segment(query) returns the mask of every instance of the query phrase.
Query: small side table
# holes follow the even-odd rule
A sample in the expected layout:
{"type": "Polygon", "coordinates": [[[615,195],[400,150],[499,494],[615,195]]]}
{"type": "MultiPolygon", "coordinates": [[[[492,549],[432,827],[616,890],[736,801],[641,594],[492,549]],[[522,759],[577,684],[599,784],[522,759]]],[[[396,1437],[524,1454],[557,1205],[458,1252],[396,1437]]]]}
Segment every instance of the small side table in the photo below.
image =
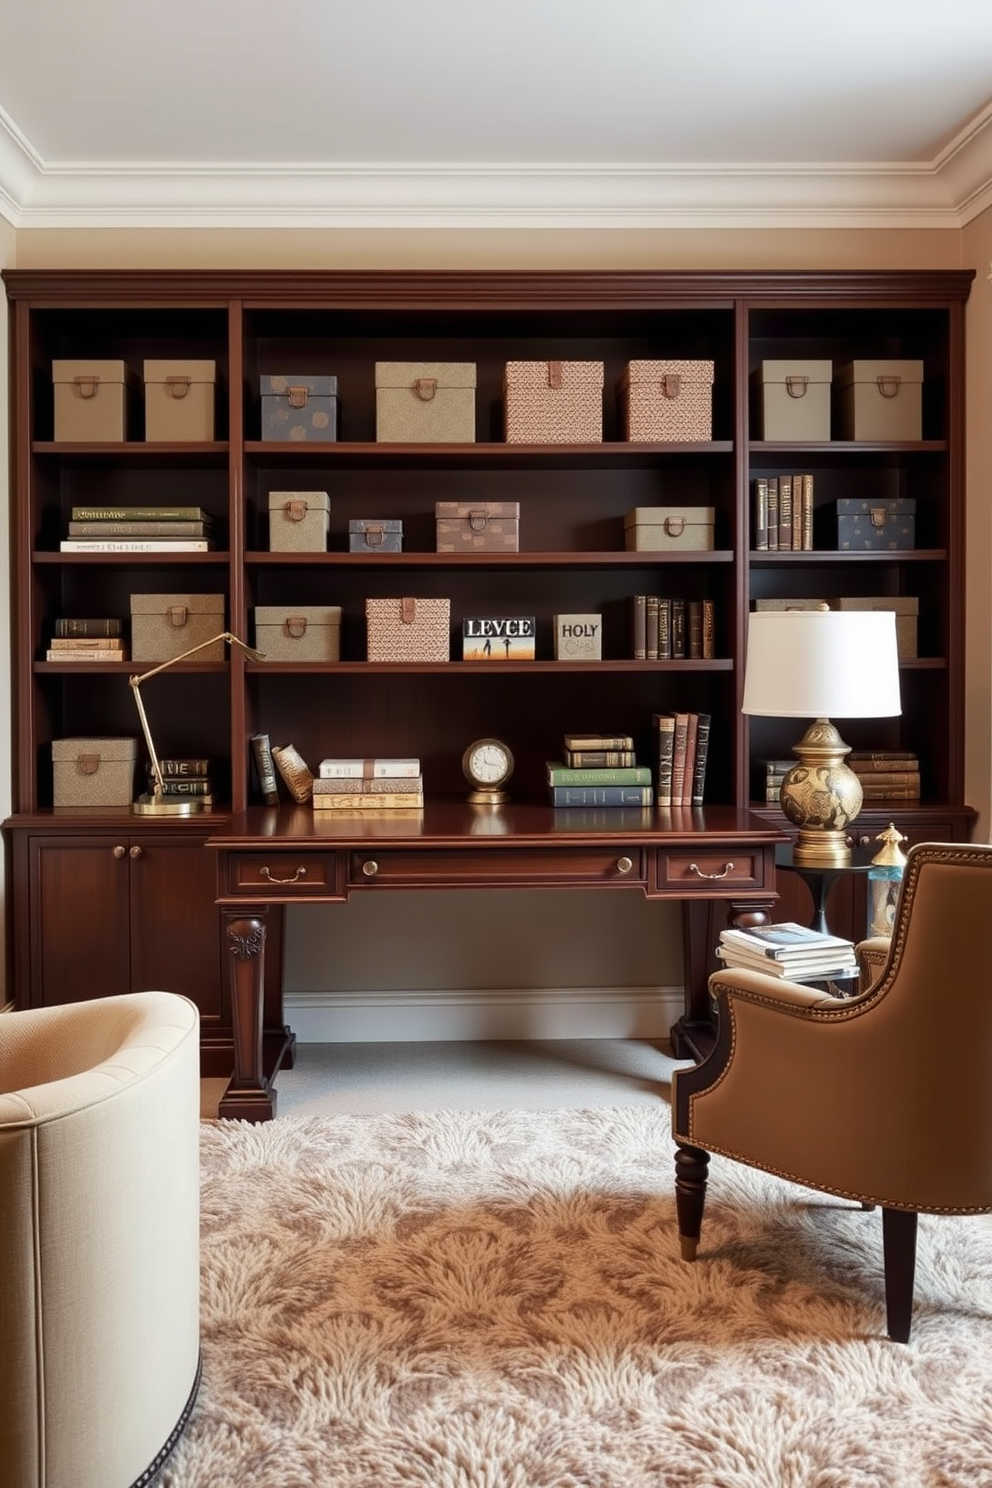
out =
{"type": "MultiPolygon", "coordinates": [[[[821,867],[795,863],[793,859],[793,844],[784,842],[775,848],[775,868],[795,873],[808,885],[814,902],[814,914],[809,927],[821,933],[830,933],[826,915],[826,904],[831,888],[838,879],[853,874],[867,874],[871,859],[866,855],[859,855],[855,849],[852,864],[841,866],[827,866],[821,867]]],[[[856,995],[859,985],[859,971],[853,970],[846,974],[840,974],[830,978],[809,978],[809,984],[823,987],[830,995],[842,997],[856,995]]],[[[805,982],[806,978],[795,978],[805,982]]]]}

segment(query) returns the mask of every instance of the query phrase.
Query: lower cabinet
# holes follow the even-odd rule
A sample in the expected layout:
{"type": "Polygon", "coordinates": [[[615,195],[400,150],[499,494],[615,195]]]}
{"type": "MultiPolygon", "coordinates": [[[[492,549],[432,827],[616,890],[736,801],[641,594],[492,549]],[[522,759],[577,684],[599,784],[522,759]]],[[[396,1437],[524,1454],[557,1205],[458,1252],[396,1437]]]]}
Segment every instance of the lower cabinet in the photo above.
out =
{"type": "Polygon", "coordinates": [[[204,846],[207,834],[165,830],[95,832],[89,828],[81,834],[24,829],[11,833],[14,917],[14,999],[18,1007],[38,1007],[157,988],[183,993],[197,1004],[201,1017],[201,1061],[204,1074],[228,1075],[233,1067],[233,1045],[219,913],[216,907],[216,859],[204,846]]]}

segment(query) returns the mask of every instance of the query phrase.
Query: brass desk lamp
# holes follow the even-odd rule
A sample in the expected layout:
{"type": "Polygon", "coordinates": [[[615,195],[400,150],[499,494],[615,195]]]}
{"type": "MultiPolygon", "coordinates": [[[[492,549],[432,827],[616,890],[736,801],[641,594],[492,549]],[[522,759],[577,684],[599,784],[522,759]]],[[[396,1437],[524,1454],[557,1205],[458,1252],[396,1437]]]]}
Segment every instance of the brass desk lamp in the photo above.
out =
{"type": "Polygon", "coordinates": [[[202,799],[197,797],[165,798],[161,767],[148,722],[140,690],[141,686],[151,678],[219,641],[238,646],[251,660],[264,660],[264,653],[249,646],[232,633],[225,631],[197,645],[142,674],[131,675],[129,679],[151,763],[154,785],[151,793],[142,794],[132,805],[132,813],[159,816],[189,816],[207,808],[202,799]]]}

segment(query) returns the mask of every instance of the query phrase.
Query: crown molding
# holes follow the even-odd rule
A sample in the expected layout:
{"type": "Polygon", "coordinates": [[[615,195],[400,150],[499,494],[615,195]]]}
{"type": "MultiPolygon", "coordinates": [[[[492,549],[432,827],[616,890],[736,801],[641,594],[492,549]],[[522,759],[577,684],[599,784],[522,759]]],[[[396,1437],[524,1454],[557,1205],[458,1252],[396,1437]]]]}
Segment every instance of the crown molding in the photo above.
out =
{"type": "Polygon", "coordinates": [[[992,204],[992,108],[991,104],[929,163],[708,164],[581,166],[555,164],[375,165],[69,162],[44,162],[0,109],[0,213],[15,229],[146,228],[664,229],[827,228],[959,229],[992,204]]]}

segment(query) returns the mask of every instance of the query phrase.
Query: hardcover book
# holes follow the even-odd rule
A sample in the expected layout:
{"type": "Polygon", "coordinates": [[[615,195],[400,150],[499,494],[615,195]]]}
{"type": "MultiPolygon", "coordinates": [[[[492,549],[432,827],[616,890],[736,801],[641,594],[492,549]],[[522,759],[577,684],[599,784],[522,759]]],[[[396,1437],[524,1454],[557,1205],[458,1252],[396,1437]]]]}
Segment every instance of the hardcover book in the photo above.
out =
{"type": "Polygon", "coordinates": [[[657,780],[657,788],[656,801],[658,806],[668,807],[672,806],[672,785],[675,715],[671,713],[661,713],[653,715],[652,722],[656,732],[657,780]]]}
{"type": "Polygon", "coordinates": [[[209,521],[209,514],[199,506],[166,505],[105,506],[74,505],[71,509],[71,521],[157,521],[168,520],[209,521]]]}
{"type": "Polygon", "coordinates": [[[415,777],[421,774],[420,758],[410,757],[357,758],[351,757],[328,757],[321,761],[318,768],[319,777],[323,779],[377,777],[415,777]]]}
{"type": "MultiPolygon", "coordinates": [[[[205,777],[193,777],[171,776],[163,772],[161,791],[163,796],[177,798],[188,796],[203,798],[211,797],[211,781],[205,777]]],[[[148,783],[150,793],[156,786],[154,772],[148,770],[148,783]]]]}
{"type": "Polygon", "coordinates": [[[685,763],[681,801],[672,803],[687,806],[692,805],[692,798],[696,751],[696,741],[698,726],[698,715],[690,711],[686,716],[685,763]]]}
{"type": "Polygon", "coordinates": [[[646,766],[573,768],[557,762],[549,761],[546,765],[546,777],[548,786],[649,785],[653,783],[651,768],[646,766]]]}
{"type": "Polygon", "coordinates": [[[653,788],[649,785],[615,785],[595,787],[549,786],[551,803],[555,808],[574,806],[584,807],[593,806],[650,806],[653,802],[653,788]]]}
{"type": "Polygon", "coordinates": [[[536,656],[536,627],[535,616],[465,616],[462,621],[462,659],[476,661],[501,660],[534,660],[536,656]]]}
{"type": "Polygon", "coordinates": [[[122,633],[122,620],[116,617],[100,618],[83,618],[57,617],[54,622],[54,633],[56,637],[120,637],[122,633]]]}
{"type": "Polygon", "coordinates": [[[583,734],[564,734],[563,743],[566,750],[588,750],[592,749],[615,750],[634,750],[635,746],[633,736],[627,735],[583,734]]]}
{"type": "Polygon", "coordinates": [[[201,520],[176,520],[121,521],[68,521],[67,537],[98,537],[103,538],[126,537],[150,538],[159,537],[204,537],[208,534],[209,524],[201,520]]]}
{"type": "Polygon", "coordinates": [[[423,777],[419,774],[415,776],[380,776],[317,778],[313,781],[312,789],[314,797],[337,794],[356,796],[378,795],[396,792],[423,792],[423,777]]]}
{"type": "Polygon", "coordinates": [[[802,956],[820,958],[825,953],[853,953],[853,943],[848,939],[816,930],[798,923],[789,921],[746,929],[725,929],[720,932],[721,943],[736,945],[775,961],[799,960],[802,956]]]}
{"type": "Polygon", "coordinates": [[[647,596],[643,594],[635,594],[632,598],[632,649],[633,659],[642,660],[646,659],[647,653],[646,627],[647,621],[647,596]]]}
{"type": "Polygon", "coordinates": [[[113,553],[192,552],[209,551],[211,544],[207,539],[182,538],[132,539],[69,538],[60,542],[60,551],[67,553],[113,553]]]}
{"type": "Polygon", "coordinates": [[[753,482],[754,504],[754,551],[768,551],[768,478],[756,478],[753,482]]]}
{"type": "Polygon", "coordinates": [[[637,764],[634,750],[567,750],[563,751],[565,757],[564,763],[572,768],[609,767],[627,767],[637,764]]]}
{"type": "Polygon", "coordinates": [[[694,806],[703,805],[711,722],[711,714],[701,712],[697,717],[697,726],[693,775],[690,804],[694,806]]]}
{"type": "Polygon", "coordinates": [[[267,805],[277,805],[279,801],[278,786],[274,759],[272,755],[270,739],[268,733],[258,733],[251,737],[251,749],[260,791],[267,805]]]}
{"type": "Polygon", "coordinates": [[[126,659],[123,647],[113,647],[109,645],[101,648],[88,648],[84,650],[71,650],[50,648],[46,652],[45,659],[50,662],[77,664],[93,664],[105,662],[119,662],[126,659]]]}
{"type": "Polygon", "coordinates": [[[313,810],[318,811],[346,811],[351,812],[382,811],[402,808],[421,807],[423,803],[423,794],[419,790],[373,794],[314,793],[312,800],[313,810]]]}

